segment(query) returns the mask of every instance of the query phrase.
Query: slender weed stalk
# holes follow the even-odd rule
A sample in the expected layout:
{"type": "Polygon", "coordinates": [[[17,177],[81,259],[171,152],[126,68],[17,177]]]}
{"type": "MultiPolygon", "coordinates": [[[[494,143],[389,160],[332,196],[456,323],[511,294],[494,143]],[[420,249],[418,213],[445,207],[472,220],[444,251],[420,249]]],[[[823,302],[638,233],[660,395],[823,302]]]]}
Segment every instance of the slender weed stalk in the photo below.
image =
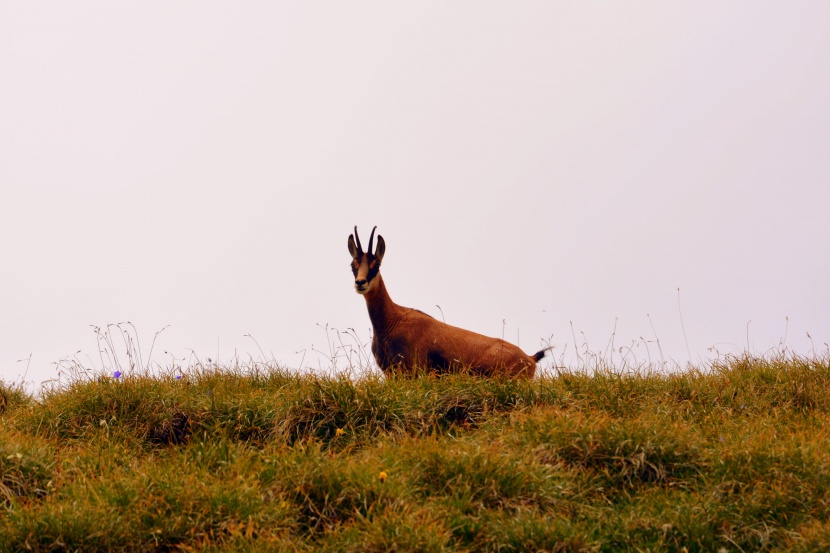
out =
{"type": "Polygon", "coordinates": [[[259,348],[260,357],[219,363],[209,358],[155,364],[151,347],[143,351],[131,324],[96,328],[101,366],[87,367],[76,358],[63,364],[60,379],[33,397],[17,386],[0,386],[0,551],[469,551],[822,551],[830,548],[830,353],[800,357],[782,346],[762,355],[722,355],[708,364],[668,372],[657,337],[616,347],[613,336],[600,352],[592,352],[573,330],[576,367],[564,361],[568,343],[533,380],[485,379],[462,374],[381,375],[371,364],[370,353],[355,331],[325,327],[326,346],[312,351],[331,366],[319,373],[281,368],[259,348]],[[656,342],[662,364],[652,364],[648,344],[656,342]]]}

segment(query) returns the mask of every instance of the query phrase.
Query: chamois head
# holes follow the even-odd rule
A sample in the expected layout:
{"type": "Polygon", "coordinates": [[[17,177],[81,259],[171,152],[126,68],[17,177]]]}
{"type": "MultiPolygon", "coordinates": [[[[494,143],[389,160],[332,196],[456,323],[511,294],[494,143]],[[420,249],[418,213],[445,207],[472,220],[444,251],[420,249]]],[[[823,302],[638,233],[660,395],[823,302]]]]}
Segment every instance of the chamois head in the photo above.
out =
{"type": "Polygon", "coordinates": [[[357,293],[362,295],[367,293],[375,286],[382,259],[385,251],[385,243],[383,237],[378,234],[378,242],[376,251],[372,253],[374,234],[377,227],[374,227],[371,234],[367,253],[363,251],[358,235],[356,225],[354,235],[350,235],[348,241],[348,248],[352,258],[351,268],[355,278],[355,289],[357,293]]]}

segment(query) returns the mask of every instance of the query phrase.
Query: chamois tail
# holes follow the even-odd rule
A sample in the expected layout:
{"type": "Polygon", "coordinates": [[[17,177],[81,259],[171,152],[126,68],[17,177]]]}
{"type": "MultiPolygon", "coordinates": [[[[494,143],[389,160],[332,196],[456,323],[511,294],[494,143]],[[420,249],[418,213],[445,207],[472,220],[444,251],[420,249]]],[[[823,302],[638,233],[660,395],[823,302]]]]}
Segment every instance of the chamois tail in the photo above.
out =
{"type": "Polygon", "coordinates": [[[531,356],[534,361],[537,362],[541,360],[546,354],[549,350],[554,349],[551,347],[540,350],[531,356]]]}

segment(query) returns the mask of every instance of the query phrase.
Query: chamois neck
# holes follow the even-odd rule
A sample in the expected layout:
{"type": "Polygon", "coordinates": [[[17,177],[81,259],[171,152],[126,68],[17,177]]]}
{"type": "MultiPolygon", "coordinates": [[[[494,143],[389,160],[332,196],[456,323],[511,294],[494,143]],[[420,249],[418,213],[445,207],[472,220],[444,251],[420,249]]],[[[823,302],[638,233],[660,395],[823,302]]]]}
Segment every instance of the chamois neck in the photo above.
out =
{"type": "Polygon", "coordinates": [[[395,312],[398,307],[391,299],[388,293],[383,280],[379,273],[376,277],[378,282],[373,290],[364,295],[371,321],[375,329],[383,329],[392,324],[395,317],[395,312]]]}

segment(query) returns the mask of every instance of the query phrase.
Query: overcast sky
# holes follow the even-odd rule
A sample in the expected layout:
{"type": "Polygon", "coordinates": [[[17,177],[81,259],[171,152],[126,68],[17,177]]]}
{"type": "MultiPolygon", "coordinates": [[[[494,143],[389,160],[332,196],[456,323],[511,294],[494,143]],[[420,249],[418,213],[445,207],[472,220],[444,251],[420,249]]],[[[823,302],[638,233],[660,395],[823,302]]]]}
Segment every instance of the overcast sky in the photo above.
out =
{"type": "Polygon", "coordinates": [[[39,382],[56,376],[56,361],[75,356],[89,366],[102,366],[92,327],[131,321],[146,353],[158,330],[154,363],[193,358],[272,357],[291,369],[322,363],[310,349],[327,351],[325,325],[371,340],[365,301],[354,292],[346,239],[356,223],[365,239],[374,224],[388,244],[382,273],[393,300],[471,330],[505,338],[534,353],[550,339],[555,358],[574,364],[574,345],[596,352],[616,351],[613,360],[658,357],[655,336],[667,358],[698,363],[722,353],[763,353],[784,344],[801,355],[827,351],[830,332],[830,4],[826,2],[476,2],[1,2],[0,13],[0,373],[5,380],[39,382]]]}

